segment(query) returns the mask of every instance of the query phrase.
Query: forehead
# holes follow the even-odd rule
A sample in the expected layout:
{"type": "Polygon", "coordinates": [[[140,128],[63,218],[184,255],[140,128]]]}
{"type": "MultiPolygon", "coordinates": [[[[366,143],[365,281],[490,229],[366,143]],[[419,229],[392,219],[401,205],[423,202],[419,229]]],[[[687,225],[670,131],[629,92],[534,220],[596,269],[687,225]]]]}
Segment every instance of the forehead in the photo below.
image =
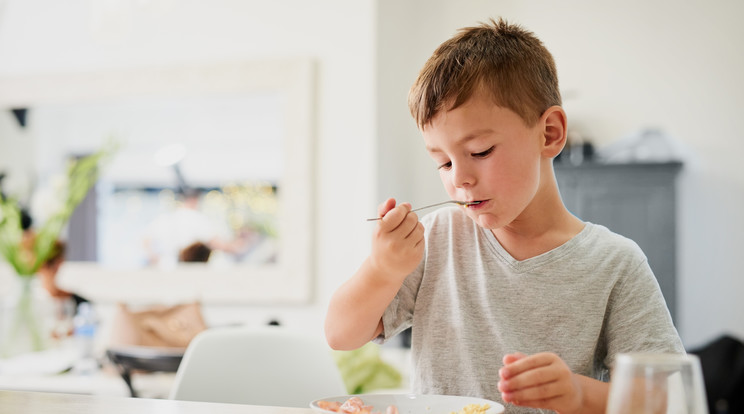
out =
{"type": "Polygon", "coordinates": [[[512,110],[496,104],[490,96],[482,94],[475,94],[461,105],[453,109],[445,110],[440,110],[422,130],[422,134],[426,142],[427,150],[434,150],[446,143],[450,144],[468,142],[476,137],[488,134],[494,135],[507,134],[512,134],[518,130],[525,129],[526,125],[520,116],[512,110]]]}

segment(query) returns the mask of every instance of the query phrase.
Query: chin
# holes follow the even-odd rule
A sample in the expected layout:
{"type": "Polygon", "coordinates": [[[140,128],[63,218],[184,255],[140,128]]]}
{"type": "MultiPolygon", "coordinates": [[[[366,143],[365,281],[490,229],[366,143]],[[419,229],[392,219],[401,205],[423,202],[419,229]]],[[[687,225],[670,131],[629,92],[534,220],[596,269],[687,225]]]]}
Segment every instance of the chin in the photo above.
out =
{"type": "Polygon", "coordinates": [[[499,222],[495,217],[485,214],[470,217],[475,221],[477,225],[483,228],[491,230],[496,229],[503,226],[504,224],[499,222]]]}

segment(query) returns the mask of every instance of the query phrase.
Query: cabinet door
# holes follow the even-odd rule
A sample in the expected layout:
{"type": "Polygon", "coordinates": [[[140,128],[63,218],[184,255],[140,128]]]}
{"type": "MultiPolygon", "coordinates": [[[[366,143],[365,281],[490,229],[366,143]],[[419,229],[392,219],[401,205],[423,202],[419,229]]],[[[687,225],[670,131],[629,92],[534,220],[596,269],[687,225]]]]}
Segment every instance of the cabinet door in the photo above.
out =
{"type": "Polygon", "coordinates": [[[634,240],[641,248],[648,258],[649,263],[656,276],[672,316],[674,319],[676,306],[676,229],[675,178],[679,168],[678,164],[644,165],[635,167],[626,165],[618,166],[607,165],[603,166],[555,168],[560,189],[567,207],[572,213],[583,220],[603,225],[615,232],[634,240]]]}

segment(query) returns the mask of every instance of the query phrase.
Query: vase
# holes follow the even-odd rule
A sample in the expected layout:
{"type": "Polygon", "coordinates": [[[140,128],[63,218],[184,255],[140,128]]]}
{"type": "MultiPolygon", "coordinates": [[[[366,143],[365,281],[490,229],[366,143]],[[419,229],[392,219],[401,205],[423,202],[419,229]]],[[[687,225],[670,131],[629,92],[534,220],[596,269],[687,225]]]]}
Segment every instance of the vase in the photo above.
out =
{"type": "Polygon", "coordinates": [[[3,313],[3,330],[0,342],[0,357],[6,358],[29,352],[41,351],[47,347],[47,336],[44,331],[43,316],[38,301],[34,293],[34,284],[36,277],[32,276],[20,276],[16,278],[17,283],[14,291],[5,298],[3,313]]]}

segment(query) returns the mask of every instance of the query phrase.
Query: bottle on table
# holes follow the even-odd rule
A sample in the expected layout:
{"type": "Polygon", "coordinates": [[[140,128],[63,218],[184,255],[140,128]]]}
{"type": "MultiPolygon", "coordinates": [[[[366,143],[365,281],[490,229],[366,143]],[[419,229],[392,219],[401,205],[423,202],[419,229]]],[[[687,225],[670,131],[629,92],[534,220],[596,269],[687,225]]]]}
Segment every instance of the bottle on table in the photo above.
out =
{"type": "Polygon", "coordinates": [[[79,303],[77,313],[74,318],[74,337],[79,354],[79,358],[74,367],[74,371],[83,374],[87,374],[97,371],[98,367],[98,363],[95,353],[95,339],[98,326],[98,320],[94,310],[91,304],[87,302],[79,303]]]}

